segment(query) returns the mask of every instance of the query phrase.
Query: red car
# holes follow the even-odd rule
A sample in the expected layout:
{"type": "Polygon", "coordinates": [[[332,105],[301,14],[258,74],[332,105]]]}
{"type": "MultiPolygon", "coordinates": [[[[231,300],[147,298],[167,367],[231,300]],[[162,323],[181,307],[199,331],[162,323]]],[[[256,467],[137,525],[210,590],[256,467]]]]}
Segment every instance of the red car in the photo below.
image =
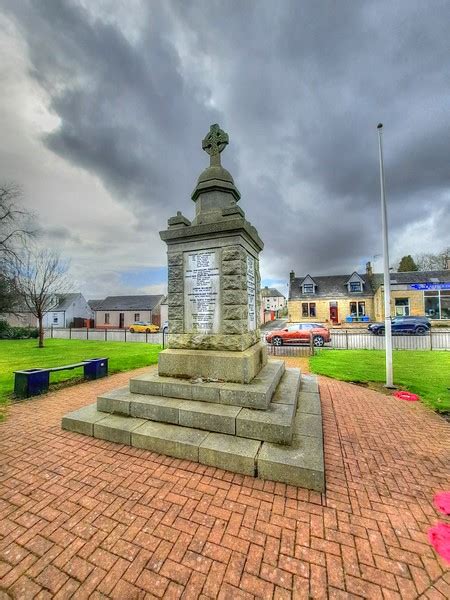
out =
{"type": "Polygon", "coordinates": [[[270,331],[266,336],[266,341],[275,346],[280,346],[284,344],[290,344],[309,343],[312,337],[314,346],[318,347],[322,347],[324,343],[330,341],[330,332],[322,325],[315,323],[304,323],[302,324],[293,324],[289,325],[284,329],[270,331]]]}

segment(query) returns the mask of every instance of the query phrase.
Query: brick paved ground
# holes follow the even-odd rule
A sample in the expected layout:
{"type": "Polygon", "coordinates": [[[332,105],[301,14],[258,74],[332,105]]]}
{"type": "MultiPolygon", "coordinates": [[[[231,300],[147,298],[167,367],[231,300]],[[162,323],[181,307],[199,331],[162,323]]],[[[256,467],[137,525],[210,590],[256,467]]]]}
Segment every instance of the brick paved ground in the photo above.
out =
{"type": "Polygon", "coordinates": [[[391,399],[376,392],[332,380],[320,380],[324,419],[327,494],[323,495],[284,485],[265,482],[62,431],[59,418],[66,412],[93,401],[99,392],[125,384],[130,374],[119,374],[103,380],[72,387],[10,408],[8,421],[0,426],[0,451],[2,458],[0,490],[0,598],[114,598],[120,600],[139,598],[302,598],[450,598],[450,573],[428,544],[425,531],[438,517],[431,503],[434,492],[449,487],[450,425],[420,406],[391,399]]]}

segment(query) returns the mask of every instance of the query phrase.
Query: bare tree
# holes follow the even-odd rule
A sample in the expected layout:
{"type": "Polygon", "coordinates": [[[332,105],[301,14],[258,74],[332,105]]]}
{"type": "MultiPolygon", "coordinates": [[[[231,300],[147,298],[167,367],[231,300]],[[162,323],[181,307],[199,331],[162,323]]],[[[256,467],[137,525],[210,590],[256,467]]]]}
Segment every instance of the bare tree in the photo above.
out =
{"type": "Polygon", "coordinates": [[[33,235],[33,230],[30,225],[31,215],[19,207],[19,201],[22,196],[21,188],[17,185],[12,183],[0,183],[0,257],[2,260],[17,259],[19,256],[20,249],[26,238],[33,235]]]}
{"type": "Polygon", "coordinates": [[[15,289],[26,307],[38,319],[39,339],[39,348],[44,347],[44,334],[43,321],[44,315],[58,304],[60,297],[70,292],[71,286],[68,274],[68,264],[62,261],[59,254],[52,250],[33,247],[27,247],[17,261],[13,278],[15,289]]]}
{"type": "Polygon", "coordinates": [[[440,252],[436,254],[428,253],[421,254],[414,257],[417,266],[419,271],[443,270],[447,270],[447,260],[450,255],[450,247],[446,247],[440,252]]]}
{"type": "Polygon", "coordinates": [[[16,265],[20,260],[20,254],[25,241],[33,236],[34,232],[31,226],[31,214],[21,209],[19,203],[22,196],[21,188],[17,185],[12,183],[0,183],[0,314],[10,313],[15,314],[20,310],[20,300],[12,280],[12,273],[16,265]]]}

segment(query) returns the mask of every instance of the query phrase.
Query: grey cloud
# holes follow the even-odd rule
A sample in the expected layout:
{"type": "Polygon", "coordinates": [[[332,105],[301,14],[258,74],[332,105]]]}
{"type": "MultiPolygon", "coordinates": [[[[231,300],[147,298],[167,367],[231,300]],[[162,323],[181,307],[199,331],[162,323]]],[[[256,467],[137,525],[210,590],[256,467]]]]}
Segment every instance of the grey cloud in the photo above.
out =
{"type": "MultiPolygon", "coordinates": [[[[33,77],[47,90],[52,111],[60,118],[60,126],[43,141],[54,153],[100,177],[110,192],[121,202],[131,207],[139,219],[138,230],[151,226],[159,229],[177,208],[189,215],[194,211],[189,196],[199,172],[206,166],[206,156],[201,157],[200,142],[210,123],[217,121],[230,132],[231,143],[223,158],[242,193],[241,205],[265,241],[264,260],[268,270],[281,279],[292,269],[320,273],[347,272],[380,251],[377,122],[385,122],[384,142],[392,244],[395,253],[397,235],[408,227],[425,222],[431,210],[442,216],[436,226],[436,250],[445,245],[448,234],[441,224],[448,219],[450,178],[448,124],[450,48],[447,28],[450,17],[450,4],[435,0],[431,6],[418,0],[381,1],[376,3],[317,1],[297,2],[186,2],[144,3],[141,16],[142,29],[132,42],[114,23],[94,18],[75,2],[43,0],[39,2],[9,2],[9,9],[27,42],[33,77]],[[286,197],[298,188],[298,200],[286,197]]],[[[420,247],[420,240],[412,240],[410,253],[420,247]]]]}

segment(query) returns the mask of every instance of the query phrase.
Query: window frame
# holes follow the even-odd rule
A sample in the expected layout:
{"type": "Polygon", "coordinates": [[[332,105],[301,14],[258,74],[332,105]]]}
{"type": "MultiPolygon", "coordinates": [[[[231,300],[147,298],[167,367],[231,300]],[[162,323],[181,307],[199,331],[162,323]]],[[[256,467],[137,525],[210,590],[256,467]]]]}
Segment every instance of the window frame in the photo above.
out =
{"type": "Polygon", "coordinates": [[[109,313],[104,313],[104,323],[105,325],[109,325],[110,323],[110,313],[108,312],[109,313]]]}

